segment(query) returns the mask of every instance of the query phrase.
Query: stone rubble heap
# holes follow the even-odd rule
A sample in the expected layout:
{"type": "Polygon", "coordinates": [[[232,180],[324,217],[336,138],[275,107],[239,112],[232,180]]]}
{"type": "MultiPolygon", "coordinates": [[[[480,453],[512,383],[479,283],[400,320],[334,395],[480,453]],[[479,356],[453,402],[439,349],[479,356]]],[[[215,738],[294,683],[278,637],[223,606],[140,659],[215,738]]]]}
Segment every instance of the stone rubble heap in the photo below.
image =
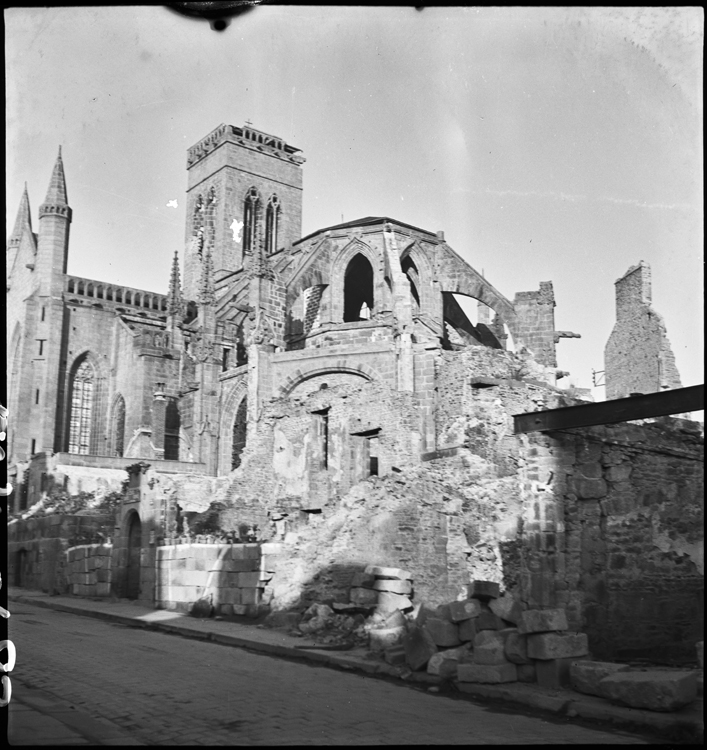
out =
{"type": "MultiPolygon", "coordinates": [[[[467,683],[537,682],[541,687],[554,689],[569,688],[623,705],[656,711],[674,711],[696,700],[701,672],[684,670],[633,669],[629,665],[590,661],[587,634],[569,631],[565,609],[523,610],[519,601],[509,592],[501,593],[499,583],[477,580],[468,585],[458,599],[432,609],[423,604],[413,604],[413,584],[410,572],[398,568],[369,566],[353,575],[348,603],[311,604],[296,625],[299,633],[314,636],[323,644],[367,645],[371,653],[408,673],[422,670],[441,679],[467,683]]],[[[271,616],[271,623],[295,625],[292,612],[271,616]]],[[[699,669],[703,669],[701,643],[697,646],[699,669]]]]}

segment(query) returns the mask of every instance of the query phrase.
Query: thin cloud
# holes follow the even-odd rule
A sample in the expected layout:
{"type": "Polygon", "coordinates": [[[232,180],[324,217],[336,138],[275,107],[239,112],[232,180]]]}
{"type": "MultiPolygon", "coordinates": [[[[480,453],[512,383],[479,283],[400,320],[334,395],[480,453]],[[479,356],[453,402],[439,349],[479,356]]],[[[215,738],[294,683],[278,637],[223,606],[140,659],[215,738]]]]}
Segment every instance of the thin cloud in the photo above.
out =
{"type": "MultiPolygon", "coordinates": [[[[511,196],[521,197],[548,198],[554,200],[559,200],[572,202],[593,201],[632,206],[640,208],[670,210],[677,210],[690,211],[695,210],[695,206],[685,203],[666,204],[662,203],[650,203],[629,198],[618,198],[610,196],[599,196],[592,198],[588,196],[568,194],[561,192],[547,191],[543,192],[535,191],[498,190],[487,188],[484,193],[501,197],[511,196]]],[[[481,191],[472,191],[479,195],[481,191]]]]}

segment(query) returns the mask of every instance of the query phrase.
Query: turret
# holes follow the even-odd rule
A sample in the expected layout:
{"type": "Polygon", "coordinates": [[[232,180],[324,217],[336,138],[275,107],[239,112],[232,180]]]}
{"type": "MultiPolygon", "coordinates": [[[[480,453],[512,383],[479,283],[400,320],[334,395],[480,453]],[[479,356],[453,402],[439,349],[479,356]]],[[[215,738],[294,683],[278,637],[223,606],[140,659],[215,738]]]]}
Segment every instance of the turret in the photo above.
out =
{"type": "Polygon", "coordinates": [[[37,261],[37,270],[40,274],[40,293],[56,295],[61,294],[63,287],[63,276],[66,272],[68,257],[69,226],[72,219],[72,211],[68,204],[66,186],[60,147],[45,200],[39,209],[39,231],[37,261]]]}

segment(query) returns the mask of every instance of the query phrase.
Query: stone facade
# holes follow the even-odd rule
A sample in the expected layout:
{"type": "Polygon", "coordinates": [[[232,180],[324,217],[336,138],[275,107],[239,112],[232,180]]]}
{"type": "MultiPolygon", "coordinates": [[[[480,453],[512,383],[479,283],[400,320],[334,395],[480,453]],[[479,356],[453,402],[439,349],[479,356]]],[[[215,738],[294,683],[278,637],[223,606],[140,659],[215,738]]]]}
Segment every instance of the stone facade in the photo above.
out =
{"type": "Polygon", "coordinates": [[[616,283],[616,322],[605,348],[605,379],[607,399],[623,398],[635,394],[651,393],[681,387],[680,377],[675,364],[675,359],[668,340],[663,319],[651,306],[651,270],[648,264],[642,261],[637,265],[631,267],[616,283]]]}

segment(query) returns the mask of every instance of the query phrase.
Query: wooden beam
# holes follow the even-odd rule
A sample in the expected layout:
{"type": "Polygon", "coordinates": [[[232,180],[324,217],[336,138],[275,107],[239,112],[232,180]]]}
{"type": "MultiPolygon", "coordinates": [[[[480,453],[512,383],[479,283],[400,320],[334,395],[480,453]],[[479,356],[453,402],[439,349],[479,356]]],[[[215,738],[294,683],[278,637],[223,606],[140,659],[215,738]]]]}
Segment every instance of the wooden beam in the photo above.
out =
{"type": "Polygon", "coordinates": [[[613,423],[695,411],[704,409],[704,384],[700,385],[596,403],[585,404],[556,409],[514,415],[514,434],[538,431],[544,431],[613,423]]]}

